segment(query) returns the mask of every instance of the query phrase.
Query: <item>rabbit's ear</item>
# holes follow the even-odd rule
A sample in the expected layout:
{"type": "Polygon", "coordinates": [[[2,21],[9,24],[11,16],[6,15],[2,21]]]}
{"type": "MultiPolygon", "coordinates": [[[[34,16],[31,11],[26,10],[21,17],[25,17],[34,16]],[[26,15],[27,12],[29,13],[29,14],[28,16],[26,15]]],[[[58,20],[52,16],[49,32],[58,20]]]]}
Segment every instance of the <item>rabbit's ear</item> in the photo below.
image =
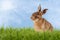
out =
{"type": "Polygon", "coordinates": [[[42,12],[42,14],[45,14],[46,13],[48,9],[44,9],[42,12]]]}
{"type": "Polygon", "coordinates": [[[41,10],[41,5],[39,4],[38,9],[39,13],[41,10]]]}

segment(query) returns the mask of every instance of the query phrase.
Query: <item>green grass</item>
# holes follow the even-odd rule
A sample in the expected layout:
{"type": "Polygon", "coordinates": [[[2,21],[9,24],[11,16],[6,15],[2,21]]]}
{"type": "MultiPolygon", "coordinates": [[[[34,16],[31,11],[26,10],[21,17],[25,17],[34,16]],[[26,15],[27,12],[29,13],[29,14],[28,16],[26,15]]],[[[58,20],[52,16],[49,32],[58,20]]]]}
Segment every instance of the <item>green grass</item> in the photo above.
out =
{"type": "Polygon", "coordinates": [[[0,28],[0,40],[60,40],[60,31],[56,30],[55,30],[52,32],[47,32],[49,31],[45,32],[35,32],[33,29],[29,28],[7,28],[3,29],[5,28],[0,28]]]}

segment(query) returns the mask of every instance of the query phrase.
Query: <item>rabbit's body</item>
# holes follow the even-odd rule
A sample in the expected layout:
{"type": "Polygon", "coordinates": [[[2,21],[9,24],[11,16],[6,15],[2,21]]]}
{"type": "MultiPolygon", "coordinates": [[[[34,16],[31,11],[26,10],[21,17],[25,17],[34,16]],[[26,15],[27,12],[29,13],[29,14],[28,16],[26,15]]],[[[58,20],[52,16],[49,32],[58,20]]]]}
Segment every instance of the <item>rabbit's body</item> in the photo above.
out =
{"type": "Polygon", "coordinates": [[[35,31],[40,31],[41,30],[45,31],[48,30],[52,31],[53,27],[52,26],[48,21],[43,18],[39,20],[38,18],[35,22],[34,20],[34,27],[35,31]]]}
{"type": "Polygon", "coordinates": [[[43,9],[45,10],[41,11],[41,6],[39,6],[38,9],[38,11],[33,13],[31,17],[31,19],[32,19],[34,23],[34,27],[35,31],[40,31],[41,30],[45,31],[49,30],[52,31],[53,29],[53,25],[52,27],[51,23],[49,23],[46,19],[42,18],[42,14],[43,15],[47,12],[45,11],[49,9],[43,9]]]}

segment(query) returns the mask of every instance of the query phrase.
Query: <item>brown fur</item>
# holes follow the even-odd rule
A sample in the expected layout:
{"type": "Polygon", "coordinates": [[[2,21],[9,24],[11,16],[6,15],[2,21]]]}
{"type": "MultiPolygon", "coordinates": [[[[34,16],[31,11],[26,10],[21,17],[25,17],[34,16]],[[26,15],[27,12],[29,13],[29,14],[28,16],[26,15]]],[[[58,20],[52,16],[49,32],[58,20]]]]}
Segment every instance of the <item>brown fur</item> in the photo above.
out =
{"type": "Polygon", "coordinates": [[[41,31],[39,30],[48,31],[46,30],[52,31],[53,29],[53,25],[52,27],[51,23],[49,23],[46,19],[42,18],[42,15],[45,14],[48,9],[43,9],[45,10],[41,11],[41,6],[40,6],[39,5],[38,10],[38,11],[33,13],[31,17],[31,19],[32,19],[34,23],[34,27],[35,31],[41,31]],[[40,7],[40,9],[39,8],[40,7]]]}

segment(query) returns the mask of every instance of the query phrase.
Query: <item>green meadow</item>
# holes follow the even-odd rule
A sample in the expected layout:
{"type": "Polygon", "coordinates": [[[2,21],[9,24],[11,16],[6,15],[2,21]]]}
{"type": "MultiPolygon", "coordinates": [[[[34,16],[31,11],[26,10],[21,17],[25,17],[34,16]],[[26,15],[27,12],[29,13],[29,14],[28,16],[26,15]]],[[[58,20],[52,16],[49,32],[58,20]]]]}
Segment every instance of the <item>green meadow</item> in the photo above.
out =
{"type": "Polygon", "coordinates": [[[39,32],[36,32],[32,29],[34,28],[6,28],[2,27],[1,29],[0,27],[0,40],[60,40],[60,31],[59,30],[55,30],[52,32],[47,31],[45,32],[41,32],[43,31],[39,32]]]}

